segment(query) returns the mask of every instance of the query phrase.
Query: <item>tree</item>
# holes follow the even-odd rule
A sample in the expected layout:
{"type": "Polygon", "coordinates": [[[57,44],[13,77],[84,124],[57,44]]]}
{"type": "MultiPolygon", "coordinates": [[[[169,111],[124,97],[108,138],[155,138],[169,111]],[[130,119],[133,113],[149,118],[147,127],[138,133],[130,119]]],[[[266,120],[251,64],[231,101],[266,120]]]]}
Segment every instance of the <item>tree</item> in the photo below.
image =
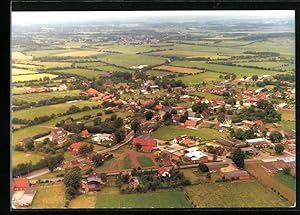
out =
{"type": "Polygon", "coordinates": [[[57,154],[59,155],[49,157],[47,160],[47,168],[51,171],[49,172],[53,172],[53,170],[59,166],[60,166],[64,159],[64,158],[63,154],[57,154]]]}
{"type": "Polygon", "coordinates": [[[256,75],[252,75],[252,79],[253,81],[257,81],[258,80],[258,76],[256,75]]]}
{"type": "Polygon", "coordinates": [[[172,108],[171,113],[172,115],[176,115],[177,114],[177,110],[173,109],[172,108]]]}
{"type": "Polygon", "coordinates": [[[25,149],[30,150],[34,150],[34,144],[32,139],[31,139],[24,144],[25,149]]]}
{"type": "Polygon", "coordinates": [[[124,141],[125,135],[125,131],[122,129],[120,129],[116,131],[115,134],[116,139],[117,143],[120,143],[123,139],[124,141]]]}
{"type": "Polygon", "coordinates": [[[189,117],[185,115],[181,115],[179,119],[180,124],[181,123],[184,123],[188,118],[189,117]]]}
{"type": "Polygon", "coordinates": [[[147,111],[145,114],[145,116],[146,120],[150,120],[153,116],[153,112],[151,111],[147,111]]]}
{"type": "Polygon", "coordinates": [[[236,149],[235,149],[232,154],[232,161],[238,166],[236,167],[243,168],[244,166],[244,162],[245,156],[244,152],[242,152],[240,148],[236,149]]]}
{"type": "Polygon", "coordinates": [[[142,147],[142,145],[140,144],[135,144],[135,147],[137,151],[140,151],[142,147]]]}
{"type": "Polygon", "coordinates": [[[64,182],[66,189],[66,196],[70,199],[71,199],[76,195],[77,195],[79,187],[80,187],[81,179],[80,168],[76,167],[75,167],[71,169],[66,171],[64,178],[64,182]]]}
{"type": "Polygon", "coordinates": [[[282,134],[278,131],[274,131],[272,132],[271,132],[269,137],[272,142],[275,143],[280,143],[283,138],[282,134]]]}
{"type": "Polygon", "coordinates": [[[209,170],[206,164],[202,163],[201,162],[198,166],[198,170],[202,172],[208,172],[209,170]]]}
{"type": "Polygon", "coordinates": [[[221,113],[220,113],[217,118],[218,121],[222,123],[225,121],[225,114],[221,113]]]}
{"type": "Polygon", "coordinates": [[[277,154],[281,154],[284,150],[284,146],[281,144],[276,144],[275,147],[275,151],[277,154]]]}
{"type": "Polygon", "coordinates": [[[245,139],[252,139],[256,137],[255,134],[255,133],[253,129],[249,129],[245,131],[242,136],[244,140],[245,139]]]}
{"type": "Polygon", "coordinates": [[[79,154],[84,156],[92,151],[90,146],[86,144],[85,144],[81,146],[80,146],[79,150],[79,154]]]}
{"type": "Polygon", "coordinates": [[[94,156],[93,154],[92,160],[94,164],[95,167],[97,167],[101,166],[104,162],[104,160],[101,154],[95,154],[94,156]]]}
{"type": "Polygon", "coordinates": [[[131,124],[131,128],[136,134],[140,129],[140,122],[139,121],[135,119],[131,124]]]}
{"type": "Polygon", "coordinates": [[[166,112],[164,116],[163,115],[163,120],[166,122],[172,120],[172,114],[170,112],[166,112]]]}

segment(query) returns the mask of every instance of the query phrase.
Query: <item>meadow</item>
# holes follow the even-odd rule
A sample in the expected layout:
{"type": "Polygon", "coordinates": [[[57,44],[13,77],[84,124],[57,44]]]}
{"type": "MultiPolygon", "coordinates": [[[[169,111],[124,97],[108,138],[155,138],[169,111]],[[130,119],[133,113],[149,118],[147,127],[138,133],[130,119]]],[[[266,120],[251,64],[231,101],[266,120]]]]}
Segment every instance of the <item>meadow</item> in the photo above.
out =
{"type": "Polygon", "coordinates": [[[32,70],[26,69],[12,68],[12,74],[13,76],[18,75],[23,75],[34,74],[38,72],[32,70]]]}
{"type": "Polygon", "coordinates": [[[18,75],[13,75],[12,78],[12,82],[20,82],[36,80],[43,79],[45,77],[49,77],[51,79],[55,78],[58,76],[56,75],[45,73],[37,73],[35,74],[18,75]]]}
{"type": "Polygon", "coordinates": [[[179,67],[164,65],[156,67],[154,69],[165,71],[168,71],[178,73],[195,74],[200,73],[203,71],[201,70],[196,69],[181,67],[179,67]]]}
{"type": "Polygon", "coordinates": [[[211,183],[187,186],[184,189],[193,204],[197,208],[248,208],[259,207],[284,207],[291,206],[287,201],[283,199],[266,187],[256,181],[252,181],[248,182],[235,182],[215,183],[211,183]]]}
{"type": "Polygon", "coordinates": [[[64,206],[65,200],[65,191],[63,183],[62,183],[58,185],[52,185],[46,186],[48,185],[40,186],[39,185],[38,190],[35,197],[33,201],[32,208],[42,208],[40,209],[47,208],[61,208],[64,206]]]}
{"type": "Polygon", "coordinates": [[[288,175],[281,171],[277,172],[276,172],[273,177],[281,183],[286,186],[295,191],[296,191],[296,178],[290,175],[288,175]]]}
{"type": "Polygon", "coordinates": [[[77,75],[88,78],[89,79],[95,78],[99,78],[100,75],[105,73],[105,72],[93,70],[85,69],[81,69],[75,68],[73,69],[56,70],[54,71],[57,73],[68,74],[73,75],[77,75]]]}
{"type": "Polygon", "coordinates": [[[96,199],[97,195],[93,193],[89,194],[82,194],[78,196],[70,201],[69,208],[94,208],[96,203],[96,199]]]}
{"type": "Polygon", "coordinates": [[[210,64],[203,61],[175,61],[171,63],[171,65],[176,66],[191,67],[195,68],[204,69],[211,71],[223,73],[232,73],[236,74],[238,78],[243,78],[241,77],[246,76],[248,77],[253,75],[257,75],[260,76],[270,74],[275,74],[279,72],[273,71],[260,69],[248,68],[232,66],[223,65],[215,64],[210,64]]]}
{"type": "Polygon", "coordinates": [[[220,77],[220,74],[215,72],[207,72],[209,71],[202,73],[194,75],[187,75],[182,77],[178,77],[174,79],[177,80],[182,80],[187,86],[191,86],[201,84],[204,82],[202,81],[206,82],[206,83],[220,80],[219,75],[220,77]]]}
{"type": "Polygon", "coordinates": [[[144,156],[137,156],[137,159],[141,167],[146,167],[155,166],[155,165],[152,159],[148,157],[144,156]]]}
{"type": "Polygon", "coordinates": [[[220,133],[220,132],[214,129],[207,128],[191,129],[186,128],[182,128],[175,126],[164,126],[166,127],[162,127],[150,134],[154,137],[154,138],[167,141],[167,140],[171,140],[176,137],[180,135],[196,136],[201,138],[203,140],[211,140],[216,139],[220,137],[224,137],[225,135],[224,133],[220,133]]]}
{"type": "Polygon", "coordinates": [[[117,188],[110,187],[106,187],[101,191],[97,197],[95,208],[190,208],[193,206],[189,202],[182,191],[169,191],[153,192],[138,194],[119,194],[117,188]]]}

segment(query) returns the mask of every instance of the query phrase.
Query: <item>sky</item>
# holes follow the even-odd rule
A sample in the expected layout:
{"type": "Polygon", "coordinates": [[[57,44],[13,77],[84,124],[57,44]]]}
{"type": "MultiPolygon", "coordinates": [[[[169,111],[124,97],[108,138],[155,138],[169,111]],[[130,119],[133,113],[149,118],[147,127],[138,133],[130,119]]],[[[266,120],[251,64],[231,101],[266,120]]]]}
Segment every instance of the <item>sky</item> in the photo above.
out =
{"type": "Polygon", "coordinates": [[[117,20],[121,18],[124,20],[124,17],[130,18],[153,17],[162,17],[174,16],[178,17],[183,16],[208,16],[219,17],[226,16],[235,17],[254,18],[252,17],[270,18],[274,17],[275,18],[294,18],[294,10],[262,10],[230,11],[189,11],[82,11],[78,11],[42,12],[12,12],[12,25],[21,25],[44,24],[58,24],[62,23],[84,21],[84,22],[91,21],[102,21],[117,20]]]}

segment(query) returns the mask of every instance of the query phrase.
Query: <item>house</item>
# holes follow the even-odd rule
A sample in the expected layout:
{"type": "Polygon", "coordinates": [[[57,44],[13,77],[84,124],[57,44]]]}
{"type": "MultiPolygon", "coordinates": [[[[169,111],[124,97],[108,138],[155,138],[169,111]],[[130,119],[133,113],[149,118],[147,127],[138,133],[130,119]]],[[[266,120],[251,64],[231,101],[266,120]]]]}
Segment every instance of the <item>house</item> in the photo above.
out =
{"type": "Polygon", "coordinates": [[[255,124],[255,122],[247,120],[243,120],[242,122],[244,126],[249,127],[249,128],[254,126],[255,124]]]}
{"type": "Polygon", "coordinates": [[[250,176],[247,171],[241,170],[233,170],[235,171],[226,172],[222,172],[221,171],[220,176],[224,177],[225,180],[237,180],[246,181],[250,179],[250,176]]]}
{"type": "Polygon", "coordinates": [[[80,147],[82,146],[82,142],[78,142],[71,144],[69,148],[70,151],[72,155],[76,156],[79,152],[80,147]]]}
{"type": "Polygon", "coordinates": [[[81,184],[81,188],[82,192],[86,193],[89,192],[99,191],[103,188],[105,184],[102,180],[101,178],[101,174],[97,173],[91,173],[87,178],[86,180],[82,180],[81,184]]]}
{"type": "Polygon", "coordinates": [[[208,156],[202,152],[197,150],[199,149],[196,147],[191,147],[193,148],[188,148],[184,150],[187,152],[184,156],[184,157],[193,163],[204,163],[208,162],[208,156]]]}
{"type": "Polygon", "coordinates": [[[246,143],[250,145],[255,146],[257,148],[264,148],[268,146],[269,145],[267,141],[263,138],[255,138],[253,139],[246,139],[246,143]]]}
{"type": "Polygon", "coordinates": [[[164,167],[160,167],[158,170],[158,173],[159,177],[166,177],[166,176],[170,177],[171,176],[168,168],[164,167]]]}
{"type": "Polygon", "coordinates": [[[115,137],[114,138],[114,134],[102,133],[100,134],[94,134],[91,139],[94,143],[95,142],[99,144],[104,141],[108,141],[113,142],[115,137]]]}
{"type": "Polygon", "coordinates": [[[282,125],[278,123],[273,123],[274,127],[277,128],[282,128],[282,125]]]}
{"type": "Polygon", "coordinates": [[[32,205],[33,200],[37,192],[37,188],[32,186],[27,188],[25,189],[27,190],[25,190],[23,195],[19,201],[18,202],[19,205],[23,207],[27,207],[32,205]]]}
{"type": "Polygon", "coordinates": [[[207,166],[209,170],[209,172],[219,172],[221,167],[220,166],[220,165],[213,162],[209,163],[206,163],[207,166]]]}
{"type": "Polygon", "coordinates": [[[51,130],[49,138],[50,141],[58,143],[59,145],[66,141],[67,140],[66,136],[67,138],[67,132],[62,128],[55,127],[55,128],[51,130]]]}
{"type": "Polygon", "coordinates": [[[81,93],[84,95],[97,97],[98,95],[99,94],[100,94],[97,90],[93,88],[89,88],[89,89],[81,93]]]}
{"type": "Polygon", "coordinates": [[[196,120],[189,119],[185,121],[184,125],[186,128],[190,128],[194,129],[197,128],[198,122],[200,121],[196,120]]]}
{"type": "Polygon", "coordinates": [[[142,135],[137,137],[133,139],[132,143],[135,145],[140,144],[142,147],[142,151],[147,152],[151,152],[154,148],[155,147],[157,146],[157,141],[149,135],[145,134],[147,135],[142,135]]]}
{"type": "Polygon", "coordinates": [[[12,187],[14,191],[26,190],[30,185],[30,183],[28,179],[26,178],[14,178],[12,182],[12,187]]]}
{"type": "Polygon", "coordinates": [[[293,157],[286,157],[275,160],[277,161],[264,162],[261,166],[269,172],[272,173],[283,170],[283,169],[288,168],[295,168],[296,164],[295,159],[295,157],[291,156],[293,157]]]}
{"type": "Polygon", "coordinates": [[[84,130],[80,132],[80,136],[86,138],[90,137],[91,135],[86,128],[85,130],[84,130]]]}
{"type": "Polygon", "coordinates": [[[295,131],[296,130],[287,130],[285,131],[284,132],[285,137],[289,140],[294,139],[295,139],[295,134],[296,136],[295,131]]]}
{"type": "Polygon", "coordinates": [[[234,147],[235,143],[232,141],[228,139],[222,138],[218,138],[217,141],[217,143],[227,148],[232,149],[230,148],[234,147]]]}
{"type": "Polygon", "coordinates": [[[256,120],[255,123],[255,125],[259,126],[263,126],[264,124],[262,120],[256,120]]]}

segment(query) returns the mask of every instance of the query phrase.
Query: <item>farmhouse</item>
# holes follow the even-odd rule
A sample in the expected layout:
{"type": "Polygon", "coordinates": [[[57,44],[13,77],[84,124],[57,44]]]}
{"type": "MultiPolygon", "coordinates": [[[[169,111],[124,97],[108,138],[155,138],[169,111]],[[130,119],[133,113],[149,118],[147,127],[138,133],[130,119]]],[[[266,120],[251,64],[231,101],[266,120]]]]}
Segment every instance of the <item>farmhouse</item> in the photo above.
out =
{"type": "Polygon", "coordinates": [[[30,183],[28,179],[26,178],[14,178],[12,182],[12,187],[14,191],[26,190],[30,185],[30,183]]]}
{"type": "Polygon", "coordinates": [[[245,181],[250,179],[250,176],[247,171],[241,170],[233,170],[235,171],[226,172],[222,172],[221,171],[220,176],[224,177],[225,180],[240,180],[245,181]]]}
{"type": "Polygon", "coordinates": [[[135,145],[140,144],[142,146],[142,150],[146,152],[151,152],[154,148],[155,147],[157,146],[157,141],[151,137],[152,136],[145,134],[147,135],[142,135],[133,139],[132,143],[135,145]]]}
{"type": "Polygon", "coordinates": [[[50,141],[57,142],[59,144],[61,144],[66,141],[67,133],[64,129],[56,127],[53,130],[52,128],[49,138],[50,141]]]}
{"type": "Polygon", "coordinates": [[[99,94],[100,94],[97,90],[93,88],[89,88],[89,89],[81,93],[84,95],[97,97],[98,95],[99,94]]]}
{"type": "Polygon", "coordinates": [[[208,156],[202,152],[197,149],[199,148],[195,147],[191,147],[193,148],[188,148],[184,150],[187,152],[184,156],[186,158],[193,163],[204,163],[208,162],[208,156]]]}
{"type": "Polygon", "coordinates": [[[32,203],[35,196],[37,192],[37,188],[35,187],[28,187],[24,192],[23,196],[21,198],[18,202],[19,205],[23,207],[26,207],[31,206],[32,203]]]}
{"type": "Polygon", "coordinates": [[[166,176],[170,177],[171,176],[168,168],[164,167],[160,167],[158,170],[158,173],[159,177],[166,177],[166,176]]]}
{"type": "Polygon", "coordinates": [[[105,184],[102,180],[101,178],[101,174],[97,173],[93,173],[89,175],[86,180],[82,180],[81,183],[81,188],[82,192],[86,193],[88,192],[99,191],[103,188],[105,184]]]}
{"type": "Polygon", "coordinates": [[[235,143],[232,141],[228,139],[223,138],[219,138],[218,140],[217,138],[217,143],[225,147],[225,148],[232,149],[230,148],[234,147],[235,143]]]}
{"type": "Polygon", "coordinates": [[[195,120],[189,119],[185,121],[184,125],[186,128],[190,128],[194,129],[197,128],[199,120],[195,120]]]}
{"type": "Polygon", "coordinates": [[[92,139],[92,141],[97,143],[99,144],[104,141],[114,141],[114,136],[113,134],[103,133],[101,134],[94,134],[91,139],[92,139]]]}
{"type": "Polygon", "coordinates": [[[257,138],[253,139],[246,139],[246,143],[253,146],[260,148],[264,148],[268,146],[269,145],[267,141],[263,138],[257,138]]]}
{"type": "Polygon", "coordinates": [[[91,135],[86,128],[85,130],[84,130],[80,132],[80,136],[86,138],[90,137],[91,135]]]}
{"type": "Polygon", "coordinates": [[[79,152],[79,148],[82,146],[82,142],[78,142],[71,144],[69,148],[70,151],[72,155],[76,156],[79,152]]]}

